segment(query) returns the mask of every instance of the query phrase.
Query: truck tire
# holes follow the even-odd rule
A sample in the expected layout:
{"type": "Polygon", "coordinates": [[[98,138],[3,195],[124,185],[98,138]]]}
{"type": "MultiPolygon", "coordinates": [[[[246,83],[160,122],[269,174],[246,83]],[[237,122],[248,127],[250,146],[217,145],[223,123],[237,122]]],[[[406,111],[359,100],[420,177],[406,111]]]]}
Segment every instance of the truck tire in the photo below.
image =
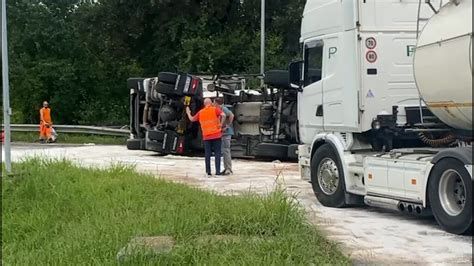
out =
{"type": "Polygon", "coordinates": [[[130,150],[143,150],[144,148],[144,139],[127,139],[127,149],[130,150]]]}
{"type": "Polygon", "coordinates": [[[429,203],[433,214],[439,225],[446,231],[455,234],[467,234],[472,232],[472,188],[473,182],[463,163],[458,160],[451,158],[445,158],[435,164],[432,170],[428,186],[429,203]]]}
{"type": "Polygon", "coordinates": [[[158,81],[163,83],[174,84],[175,84],[178,77],[178,74],[169,72],[160,72],[158,75],[158,81]]]}
{"type": "Polygon", "coordinates": [[[344,175],[339,157],[336,152],[330,144],[324,144],[317,149],[311,160],[311,181],[313,190],[320,203],[325,206],[339,208],[345,206],[345,192],[344,175]]]}
{"type": "Polygon", "coordinates": [[[175,85],[173,84],[171,84],[159,82],[156,85],[156,91],[159,93],[164,94],[169,96],[174,95],[178,95],[177,91],[175,91],[175,85]]]}
{"type": "Polygon", "coordinates": [[[265,73],[264,82],[266,84],[272,87],[280,89],[289,89],[291,88],[289,82],[289,72],[286,70],[270,70],[265,73]]]}

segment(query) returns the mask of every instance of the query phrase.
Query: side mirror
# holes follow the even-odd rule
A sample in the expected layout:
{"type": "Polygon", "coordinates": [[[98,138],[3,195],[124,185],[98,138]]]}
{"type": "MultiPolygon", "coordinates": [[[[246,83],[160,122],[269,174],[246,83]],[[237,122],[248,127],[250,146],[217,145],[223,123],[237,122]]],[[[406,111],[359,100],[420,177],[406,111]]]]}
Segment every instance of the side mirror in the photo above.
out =
{"type": "Polygon", "coordinates": [[[303,61],[298,61],[290,63],[289,68],[289,81],[291,88],[295,89],[301,92],[303,91],[302,86],[302,81],[301,81],[303,65],[303,61]]]}

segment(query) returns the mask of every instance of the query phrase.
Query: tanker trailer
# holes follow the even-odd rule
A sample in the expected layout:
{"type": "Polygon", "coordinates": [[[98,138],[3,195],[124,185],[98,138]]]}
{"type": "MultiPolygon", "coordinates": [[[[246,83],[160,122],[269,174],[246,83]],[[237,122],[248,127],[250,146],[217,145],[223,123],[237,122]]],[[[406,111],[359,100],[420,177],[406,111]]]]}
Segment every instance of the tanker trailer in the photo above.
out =
{"type": "Polygon", "coordinates": [[[426,105],[441,121],[455,129],[472,131],[472,23],[465,23],[472,20],[472,0],[458,0],[451,2],[444,7],[434,16],[427,23],[419,37],[414,58],[414,74],[418,89],[426,105]]]}

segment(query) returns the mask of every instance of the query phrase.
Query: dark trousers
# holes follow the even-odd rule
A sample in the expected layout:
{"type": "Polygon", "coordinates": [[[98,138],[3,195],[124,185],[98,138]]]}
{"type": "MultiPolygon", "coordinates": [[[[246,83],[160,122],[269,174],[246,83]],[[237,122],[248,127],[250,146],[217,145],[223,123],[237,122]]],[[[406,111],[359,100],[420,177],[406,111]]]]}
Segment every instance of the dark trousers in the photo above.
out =
{"type": "Polygon", "coordinates": [[[216,174],[220,174],[221,154],[221,138],[217,139],[209,140],[204,140],[205,158],[206,173],[211,175],[211,168],[210,163],[211,161],[212,151],[214,151],[215,160],[216,174]]]}

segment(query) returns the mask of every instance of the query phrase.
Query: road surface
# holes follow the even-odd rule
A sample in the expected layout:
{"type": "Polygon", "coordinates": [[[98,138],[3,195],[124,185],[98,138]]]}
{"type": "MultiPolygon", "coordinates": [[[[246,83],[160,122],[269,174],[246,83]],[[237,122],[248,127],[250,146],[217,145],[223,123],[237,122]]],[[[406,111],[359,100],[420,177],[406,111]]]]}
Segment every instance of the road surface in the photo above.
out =
{"type": "Polygon", "coordinates": [[[28,156],[40,155],[57,158],[68,158],[83,166],[106,167],[115,163],[135,165],[138,171],[150,173],[158,177],[195,186],[225,194],[233,194],[251,191],[258,193],[268,193],[278,184],[285,186],[288,192],[294,196],[307,211],[309,219],[330,239],[340,244],[345,253],[352,258],[355,264],[413,264],[472,265],[472,236],[458,236],[447,233],[439,228],[433,218],[419,218],[371,208],[357,208],[335,209],[323,207],[317,201],[308,182],[300,179],[297,164],[291,163],[234,160],[234,175],[229,177],[206,178],[204,174],[204,159],[197,157],[159,156],[149,151],[128,151],[124,146],[72,145],[46,145],[14,144],[12,148],[12,160],[17,161],[28,156]]]}

